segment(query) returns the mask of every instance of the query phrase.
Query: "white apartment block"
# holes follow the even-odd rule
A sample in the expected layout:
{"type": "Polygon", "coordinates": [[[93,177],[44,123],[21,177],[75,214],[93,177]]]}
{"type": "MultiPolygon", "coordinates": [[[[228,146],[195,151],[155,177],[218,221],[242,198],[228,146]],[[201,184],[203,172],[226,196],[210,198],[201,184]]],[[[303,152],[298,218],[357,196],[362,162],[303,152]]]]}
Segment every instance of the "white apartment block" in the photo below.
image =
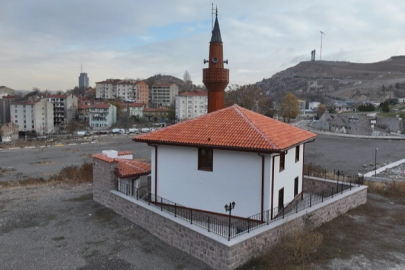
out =
{"type": "Polygon", "coordinates": [[[114,105],[107,103],[98,103],[91,105],[89,108],[89,125],[94,129],[103,129],[110,128],[117,120],[117,109],[114,105]]]}
{"type": "Polygon", "coordinates": [[[78,112],[78,99],[75,95],[71,94],[69,95],[54,95],[46,96],[47,101],[53,104],[54,120],[54,126],[58,126],[63,125],[69,122],[75,118],[78,112]]]}
{"type": "Polygon", "coordinates": [[[151,94],[151,101],[153,105],[153,107],[160,107],[164,106],[167,107],[171,105],[174,101],[176,96],[178,95],[178,90],[179,92],[178,86],[175,84],[158,84],[153,86],[152,85],[151,94]]]}
{"type": "Polygon", "coordinates": [[[202,90],[198,90],[194,91],[186,92],[180,95],[176,96],[176,102],[175,113],[177,121],[182,121],[194,118],[202,115],[207,114],[208,97],[206,92],[202,90]]]}
{"type": "Polygon", "coordinates": [[[36,131],[37,134],[46,134],[54,132],[54,123],[53,104],[49,102],[45,99],[37,101],[12,102],[10,105],[10,111],[11,121],[19,126],[19,131],[36,131]]]}
{"type": "Polygon", "coordinates": [[[129,80],[110,79],[100,82],[96,82],[96,98],[103,99],[117,99],[119,98],[125,101],[143,103],[148,104],[148,99],[149,89],[147,84],[143,81],[129,80]]]}

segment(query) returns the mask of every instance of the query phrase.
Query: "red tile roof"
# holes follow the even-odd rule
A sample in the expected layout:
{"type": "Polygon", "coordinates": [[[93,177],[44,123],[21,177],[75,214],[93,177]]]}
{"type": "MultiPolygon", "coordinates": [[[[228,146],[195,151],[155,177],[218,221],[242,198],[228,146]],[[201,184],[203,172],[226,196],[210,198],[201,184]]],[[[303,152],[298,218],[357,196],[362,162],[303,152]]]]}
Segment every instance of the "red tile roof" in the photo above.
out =
{"type": "Polygon", "coordinates": [[[205,91],[201,90],[197,90],[195,91],[191,91],[185,92],[179,95],[182,96],[206,96],[209,94],[205,91]]]}
{"type": "Polygon", "coordinates": [[[132,155],[132,151],[120,151],[119,153],[118,151],[118,156],[128,155],[132,155]]]}
{"type": "Polygon", "coordinates": [[[118,171],[117,169],[116,173],[118,176],[123,178],[128,177],[134,177],[143,175],[147,175],[151,173],[151,164],[140,161],[134,160],[120,159],[116,159],[118,162],[118,171]]]}
{"type": "Polygon", "coordinates": [[[143,103],[132,103],[128,105],[131,107],[143,107],[143,103]]]}
{"type": "Polygon", "coordinates": [[[97,108],[108,109],[110,106],[110,104],[106,103],[98,103],[91,105],[90,108],[97,108]]]}
{"type": "MultiPolygon", "coordinates": [[[[95,158],[111,163],[115,161],[118,165],[118,167],[115,172],[118,176],[123,178],[128,177],[134,177],[143,175],[147,175],[151,173],[151,164],[149,163],[144,162],[135,160],[124,159],[118,158],[110,158],[106,156],[108,155],[101,153],[93,155],[93,158],[95,158]]],[[[126,152],[133,153],[130,151],[124,151],[126,152]]],[[[119,156],[121,152],[119,152],[119,156]]]]}
{"type": "Polygon", "coordinates": [[[174,125],[134,138],[134,141],[161,144],[167,144],[197,146],[204,146],[230,149],[254,151],[279,152],[315,138],[316,134],[310,132],[248,110],[235,104],[235,105],[174,125]]]}

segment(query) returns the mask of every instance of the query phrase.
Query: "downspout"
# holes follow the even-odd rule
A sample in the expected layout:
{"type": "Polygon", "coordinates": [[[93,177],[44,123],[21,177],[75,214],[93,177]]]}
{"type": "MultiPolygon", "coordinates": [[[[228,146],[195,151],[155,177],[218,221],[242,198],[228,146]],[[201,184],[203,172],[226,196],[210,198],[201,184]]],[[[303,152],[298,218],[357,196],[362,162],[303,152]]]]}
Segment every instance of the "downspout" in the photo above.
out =
{"type": "Polygon", "coordinates": [[[157,145],[153,145],[149,144],[151,146],[155,147],[155,175],[155,203],[157,202],[157,189],[158,177],[157,164],[158,158],[157,158],[158,156],[157,145]]]}
{"type": "Polygon", "coordinates": [[[273,158],[272,163],[272,178],[271,195],[271,221],[273,218],[273,209],[274,193],[274,171],[275,157],[282,155],[280,154],[276,155],[275,155],[271,158],[273,158]]]}
{"type": "Polygon", "coordinates": [[[265,156],[260,153],[257,154],[262,157],[262,164],[261,181],[261,222],[263,222],[264,203],[264,176],[265,160],[265,156]]]}

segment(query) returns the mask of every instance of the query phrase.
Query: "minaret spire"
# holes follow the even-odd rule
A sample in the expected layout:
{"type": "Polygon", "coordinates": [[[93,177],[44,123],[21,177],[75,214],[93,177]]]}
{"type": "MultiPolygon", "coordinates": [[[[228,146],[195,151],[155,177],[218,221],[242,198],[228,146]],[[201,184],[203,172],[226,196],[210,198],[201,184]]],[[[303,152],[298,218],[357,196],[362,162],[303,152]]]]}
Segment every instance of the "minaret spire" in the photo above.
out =
{"type": "Polygon", "coordinates": [[[228,60],[224,61],[223,56],[223,46],[218,19],[218,10],[216,6],[216,16],[214,26],[212,30],[212,35],[210,43],[209,52],[209,60],[204,60],[204,64],[208,62],[209,64],[208,68],[203,69],[203,82],[208,90],[208,113],[224,108],[224,91],[229,82],[229,70],[224,68],[224,63],[228,64],[228,60]]]}

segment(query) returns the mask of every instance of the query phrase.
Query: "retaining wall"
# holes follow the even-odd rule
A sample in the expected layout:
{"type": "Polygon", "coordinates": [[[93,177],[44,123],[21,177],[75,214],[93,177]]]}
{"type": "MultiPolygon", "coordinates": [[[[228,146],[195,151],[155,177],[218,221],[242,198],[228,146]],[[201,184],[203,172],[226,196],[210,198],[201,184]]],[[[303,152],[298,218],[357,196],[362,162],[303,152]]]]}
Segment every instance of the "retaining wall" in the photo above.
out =
{"type": "Polygon", "coordinates": [[[134,223],[142,227],[160,239],[172,246],[180,249],[203,261],[215,269],[234,269],[250,259],[263,253],[276,244],[285,236],[297,230],[302,230],[309,222],[315,227],[331,220],[341,214],[366,202],[367,188],[363,186],[355,188],[317,205],[264,226],[235,238],[230,241],[196,226],[168,214],[133,198],[116,191],[113,174],[114,163],[97,160],[93,168],[94,182],[94,200],[108,207],[127,218],[134,223]]]}

